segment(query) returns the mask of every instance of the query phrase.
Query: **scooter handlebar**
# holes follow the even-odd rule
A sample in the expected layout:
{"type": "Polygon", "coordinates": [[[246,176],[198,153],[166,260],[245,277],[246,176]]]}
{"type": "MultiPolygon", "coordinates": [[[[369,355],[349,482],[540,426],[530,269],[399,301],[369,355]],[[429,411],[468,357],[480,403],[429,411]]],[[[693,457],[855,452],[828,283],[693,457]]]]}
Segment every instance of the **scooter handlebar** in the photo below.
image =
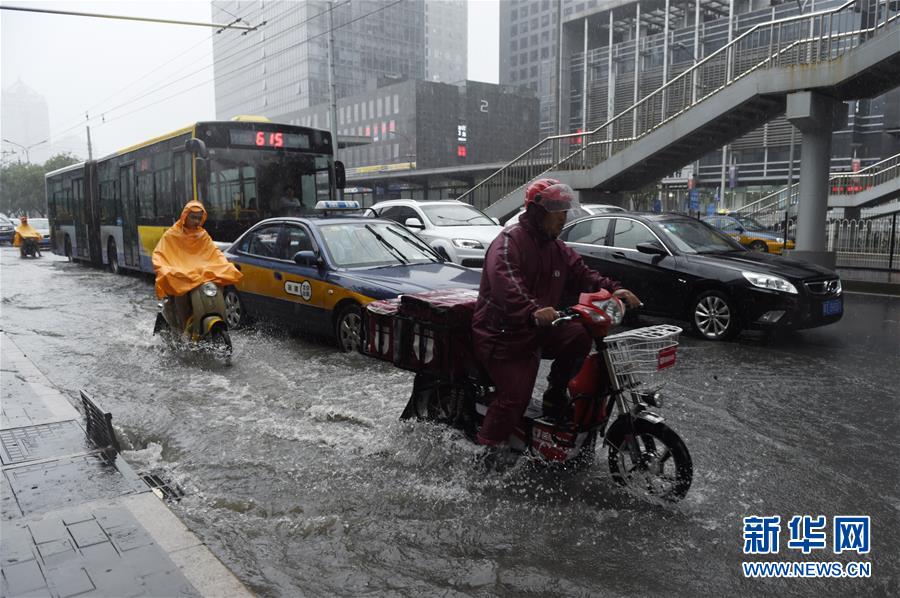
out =
{"type": "Polygon", "coordinates": [[[552,321],[551,326],[557,326],[564,322],[569,321],[576,319],[580,317],[578,313],[569,311],[563,312],[557,312],[558,317],[552,321]]]}

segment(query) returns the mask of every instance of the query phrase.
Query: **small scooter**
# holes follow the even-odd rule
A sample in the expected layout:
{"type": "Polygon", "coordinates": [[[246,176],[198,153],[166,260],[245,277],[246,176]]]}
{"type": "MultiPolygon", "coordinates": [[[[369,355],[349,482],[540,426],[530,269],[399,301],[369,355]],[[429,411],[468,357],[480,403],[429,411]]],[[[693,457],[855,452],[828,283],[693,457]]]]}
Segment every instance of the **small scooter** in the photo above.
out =
{"type": "MultiPolygon", "coordinates": [[[[594,340],[596,349],[586,359],[578,374],[569,383],[568,392],[573,414],[572,422],[562,425],[542,417],[541,408],[531,403],[519,428],[515,430],[508,441],[512,451],[542,464],[581,469],[593,463],[599,437],[608,448],[608,466],[614,481],[639,493],[670,501],[683,499],[692,484],[693,469],[691,457],[683,441],[654,410],[663,404],[659,389],[659,374],[675,365],[677,340],[682,330],[676,326],[660,325],[635,329],[607,336],[610,327],[621,322],[626,311],[623,303],[604,289],[595,293],[582,293],[577,304],[561,312],[554,324],[575,319],[584,325],[594,340]]],[[[460,369],[478,374],[446,379],[432,373],[417,373],[412,394],[401,418],[416,418],[448,424],[461,430],[473,441],[494,396],[492,383],[482,367],[465,367],[460,369]]],[[[470,350],[458,353],[473,355],[470,350]]]]}
{"type": "Polygon", "coordinates": [[[41,257],[41,254],[38,239],[31,237],[25,237],[21,239],[20,250],[20,258],[31,257],[41,257]]]}
{"type": "Polygon", "coordinates": [[[158,305],[159,309],[154,328],[154,334],[167,332],[174,338],[184,339],[190,343],[220,352],[225,356],[226,362],[230,362],[232,351],[232,345],[225,317],[226,311],[222,286],[210,281],[197,286],[184,296],[178,297],[166,297],[158,305]]]}

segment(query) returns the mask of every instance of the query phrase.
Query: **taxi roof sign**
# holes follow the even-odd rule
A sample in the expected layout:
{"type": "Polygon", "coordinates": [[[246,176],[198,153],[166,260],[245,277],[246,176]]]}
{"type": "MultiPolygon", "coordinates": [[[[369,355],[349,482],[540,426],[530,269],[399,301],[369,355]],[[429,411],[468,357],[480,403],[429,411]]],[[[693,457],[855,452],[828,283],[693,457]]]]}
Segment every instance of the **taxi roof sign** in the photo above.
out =
{"type": "Polygon", "coordinates": [[[358,201],[350,200],[342,200],[340,201],[328,200],[320,201],[315,205],[315,210],[359,210],[361,209],[358,201]]]}

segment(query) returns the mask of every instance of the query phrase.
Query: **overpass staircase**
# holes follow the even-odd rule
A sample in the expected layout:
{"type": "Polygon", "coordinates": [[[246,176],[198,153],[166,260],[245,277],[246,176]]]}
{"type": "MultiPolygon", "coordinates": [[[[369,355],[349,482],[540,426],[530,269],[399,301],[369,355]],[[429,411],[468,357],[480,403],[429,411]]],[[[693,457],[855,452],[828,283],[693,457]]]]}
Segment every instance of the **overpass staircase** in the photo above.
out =
{"type": "Polygon", "coordinates": [[[636,189],[658,180],[784,113],[789,93],[811,89],[840,101],[877,96],[900,85],[900,0],[874,0],[874,17],[863,23],[858,0],[852,0],[835,8],[758,24],[592,131],[547,137],[458,198],[501,218],[521,206],[522,188],[529,182],[540,177],[560,178],[578,190],[622,191],[636,189]]]}
{"type": "MultiPolygon", "coordinates": [[[[897,200],[900,196],[900,152],[854,173],[835,173],[829,179],[828,207],[848,209],[861,208],[863,217],[873,217],[900,211],[900,204],[897,200]]],[[[799,183],[795,183],[745,205],[737,212],[764,222],[772,218],[782,219],[786,211],[795,213],[799,197],[799,183]]]]}

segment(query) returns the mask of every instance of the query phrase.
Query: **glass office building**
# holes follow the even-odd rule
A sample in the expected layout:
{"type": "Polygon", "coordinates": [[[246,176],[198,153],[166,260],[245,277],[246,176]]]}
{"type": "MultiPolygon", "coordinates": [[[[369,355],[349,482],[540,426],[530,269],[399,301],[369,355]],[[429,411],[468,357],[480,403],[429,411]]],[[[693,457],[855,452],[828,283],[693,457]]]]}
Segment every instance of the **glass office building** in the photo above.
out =
{"type": "Polygon", "coordinates": [[[339,99],[376,88],[378,80],[384,78],[425,80],[450,83],[466,80],[467,28],[466,5],[463,0],[443,0],[436,2],[409,0],[399,3],[388,0],[367,0],[363,2],[304,0],[300,1],[215,1],[211,2],[213,22],[229,23],[239,18],[260,28],[245,35],[239,31],[225,30],[213,37],[216,110],[217,118],[225,119],[240,114],[273,116],[329,102],[328,41],[332,21],[335,44],[336,95],[339,99]]]}

